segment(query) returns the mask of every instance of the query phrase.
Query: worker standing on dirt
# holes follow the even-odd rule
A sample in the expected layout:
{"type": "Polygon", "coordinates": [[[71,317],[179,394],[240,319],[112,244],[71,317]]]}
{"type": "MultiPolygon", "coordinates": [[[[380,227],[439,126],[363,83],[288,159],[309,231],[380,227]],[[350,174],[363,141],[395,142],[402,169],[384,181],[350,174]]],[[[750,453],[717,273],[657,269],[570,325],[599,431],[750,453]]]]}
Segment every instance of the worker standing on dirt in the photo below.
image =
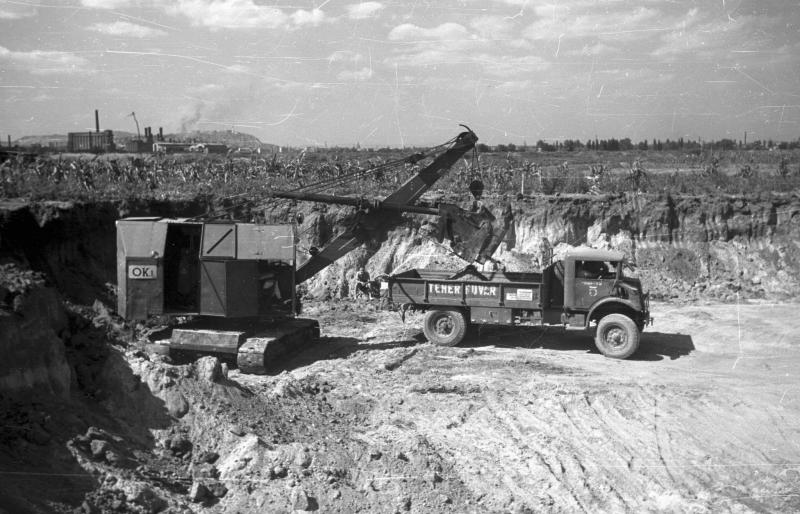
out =
{"type": "Polygon", "coordinates": [[[516,235],[513,209],[510,201],[508,201],[507,196],[504,196],[505,205],[502,213],[503,223],[503,231],[505,235],[504,240],[506,244],[506,250],[509,251],[515,247],[516,239],[516,235]]]}
{"type": "Polygon", "coordinates": [[[552,259],[553,250],[547,237],[542,237],[540,248],[540,260],[541,268],[543,269],[549,265],[552,259]]]}
{"type": "Polygon", "coordinates": [[[368,299],[371,297],[370,288],[370,275],[365,268],[366,267],[361,266],[356,276],[357,283],[356,286],[356,299],[363,293],[368,299]]]}

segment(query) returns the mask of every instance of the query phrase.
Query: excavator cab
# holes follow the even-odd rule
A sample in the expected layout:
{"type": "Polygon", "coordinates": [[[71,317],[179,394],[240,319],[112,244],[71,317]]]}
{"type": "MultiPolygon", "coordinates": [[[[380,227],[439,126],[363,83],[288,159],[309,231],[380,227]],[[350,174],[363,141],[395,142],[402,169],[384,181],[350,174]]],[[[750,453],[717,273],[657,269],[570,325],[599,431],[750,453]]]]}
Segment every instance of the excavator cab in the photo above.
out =
{"type": "Polygon", "coordinates": [[[128,319],[144,319],[150,315],[195,315],[228,318],[267,318],[291,315],[298,309],[295,294],[295,233],[293,225],[266,225],[232,222],[212,223],[181,219],[153,218],[128,218],[117,221],[118,312],[128,319]]]}

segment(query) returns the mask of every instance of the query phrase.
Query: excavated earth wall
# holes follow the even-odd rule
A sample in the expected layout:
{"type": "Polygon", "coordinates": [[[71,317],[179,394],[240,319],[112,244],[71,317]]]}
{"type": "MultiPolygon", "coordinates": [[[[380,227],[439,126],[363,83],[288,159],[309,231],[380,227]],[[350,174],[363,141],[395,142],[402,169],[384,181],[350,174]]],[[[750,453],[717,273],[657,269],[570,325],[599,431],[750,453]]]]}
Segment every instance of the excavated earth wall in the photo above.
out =
{"type": "MultiPolygon", "coordinates": [[[[796,297],[800,280],[800,197],[793,194],[745,197],[725,196],[710,197],[622,194],[602,196],[554,196],[530,198],[515,202],[516,241],[513,250],[502,244],[495,257],[511,270],[538,269],[541,260],[543,237],[554,247],[556,256],[568,246],[582,245],[623,250],[635,265],[644,285],[656,299],[683,301],[734,301],[746,299],[784,300],[796,297]]],[[[310,292],[323,295],[337,285],[351,283],[355,268],[364,264],[373,276],[426,266],[460,269],[465,263],[451,255],[445,246],[436,244],[427,236],[435,229],[422,217],[409,217],[407,224],[391,232],[385,242],[372,244],[349,255],[309,282],[310,292]]],[[[318,212],[306,219],[314,233],[331,232],[343,211],[330,209],[324,214],[318,212]]],[[[493,207],[498,219],[502,205],[499,198],[493,207]]]]}

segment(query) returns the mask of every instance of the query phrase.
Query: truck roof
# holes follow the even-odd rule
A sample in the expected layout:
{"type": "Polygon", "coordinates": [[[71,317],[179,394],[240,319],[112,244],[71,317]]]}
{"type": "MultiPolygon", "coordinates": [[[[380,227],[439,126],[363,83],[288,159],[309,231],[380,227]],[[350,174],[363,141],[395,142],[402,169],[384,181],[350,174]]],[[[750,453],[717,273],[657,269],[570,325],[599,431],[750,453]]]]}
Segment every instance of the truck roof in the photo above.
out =
{"type": "Polygon", "coordinates": [[[612,261],[623,261],[625,256],[623,252],[612,250],[604,250],[587,247],[580,247],[567,250],[565,254],[565,258],[571,258],[579,260],[612,261]]]}

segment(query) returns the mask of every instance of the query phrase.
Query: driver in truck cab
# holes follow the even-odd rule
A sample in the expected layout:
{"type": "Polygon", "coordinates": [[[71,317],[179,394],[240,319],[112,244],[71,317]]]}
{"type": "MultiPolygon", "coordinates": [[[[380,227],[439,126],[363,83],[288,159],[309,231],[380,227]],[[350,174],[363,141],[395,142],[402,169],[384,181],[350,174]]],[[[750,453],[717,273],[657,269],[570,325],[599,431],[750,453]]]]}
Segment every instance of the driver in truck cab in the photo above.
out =
{"type": "Polygon", "coordinates": [[[576,261],[576,277],[580,278],[595,279],[601,278],[609,273],[609,271],[604,262],[598,261],[576,261]]]}

